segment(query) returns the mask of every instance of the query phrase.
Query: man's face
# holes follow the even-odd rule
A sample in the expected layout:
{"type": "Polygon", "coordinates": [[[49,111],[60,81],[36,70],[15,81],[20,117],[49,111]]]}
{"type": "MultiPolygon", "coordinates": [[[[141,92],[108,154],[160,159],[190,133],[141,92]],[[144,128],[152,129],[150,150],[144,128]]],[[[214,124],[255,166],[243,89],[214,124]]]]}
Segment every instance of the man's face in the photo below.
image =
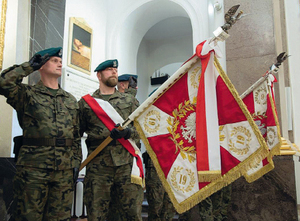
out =
{"type": "Polygon", "coordinates": [[[130,88],[129,87],[129,81],[120,81],[122,82],[118,82],[118,90],[122,93],[124,93],[126,89],[130,88]]]}
{"type": "Polygon", "coordinates": [[[62,59],[59,57],[51,57],[40,69],[41,72],[45,73],[45,75],[54,75],[60,77],[62,72],[62,59]]]}
{"type": "Polygon", "coordinates": [[[118,72],[117,68],[109,67],[102,71],[98,75],[99,81],[100,81],[104,84],[109,87],[115,87],[117,85],[118,81],[118,72]]]}

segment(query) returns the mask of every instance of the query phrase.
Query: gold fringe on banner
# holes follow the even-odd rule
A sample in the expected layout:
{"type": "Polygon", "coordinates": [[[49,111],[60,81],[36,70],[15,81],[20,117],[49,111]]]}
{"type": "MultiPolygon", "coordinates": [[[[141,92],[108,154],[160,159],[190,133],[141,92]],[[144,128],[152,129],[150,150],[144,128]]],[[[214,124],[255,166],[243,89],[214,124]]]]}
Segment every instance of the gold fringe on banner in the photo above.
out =
{"type": "Polygon", "coordinates": [[[221,176],[221,171],[219,170],[217,171],[198,171],[198,181],[201,182],[212,182],[217,179],[221,177],[222,175],[221,176]]]}
{"type": "Polygon", "coordinates": [[[144,189],[145,185],[145,179],[142,178],[138,176],[132,175],[131,176],[131,183],[132,183],[142,186],[144,189]]]}

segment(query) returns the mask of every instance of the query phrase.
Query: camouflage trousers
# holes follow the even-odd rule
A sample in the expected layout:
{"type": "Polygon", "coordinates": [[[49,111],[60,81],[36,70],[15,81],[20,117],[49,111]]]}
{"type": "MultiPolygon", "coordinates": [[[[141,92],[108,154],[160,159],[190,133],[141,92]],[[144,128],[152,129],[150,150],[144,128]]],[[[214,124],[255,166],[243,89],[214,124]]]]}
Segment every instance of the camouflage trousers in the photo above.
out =
{"type": "Polygon", "coordinates": [[[191,221],[195,220],[195,217],[199,217],[204,221],[223,221],[227,220],[228,209],[230,205],[231,197],[231,185],[229,185],[220,190],[209,197],[202,201],[197,205],[195,207],[199,208],[197,209],[193,208],[190,210],[182,214],[180,214],[179,219],[181,221],[191,221]]]}
{"type": "Polygon", "coordinates": [[[163,186],[154,167],[147,167],[146,170],[146,175],[145,179],[146,185],[146,192],[147,200],[149,205],[148,210],[148,220],[151,221],[171,221],[173,218],[175,214],[175,210],[172,203],[171,203],[170,199],[163,186]]]}
{"type": "Polygon", "coordinates": [[[131,164],[127,164],[120,166],[106,166],[99,164],[92,164],[87,166],[87,170],[84,182],[84,202],[87,208],[88,220],[99,221],[105,221],[108,215],[109,205],[112,199],[112,194],[116,195],[117,200],[116,205],[118,205],[118,211],[112,211],[112,213],[120,213],[121,220],[140,221],[142,220],[141,214],[143,197],[143,191],[142,186],[131,183],[131,172],[132,166],[131,164]],[[115,193],[111,193],[113,189],[115,193]]]}
{"type": "Polygon", "coordinates": [[[122,215],[120,210],[119,209],[120,206],[118,204],[118,196],[116,191],[115,189],[114,191],[115,187],[114,185],[111,190],[111,201],[109,205],[109,210],[107,218],[108,221],[121,221],[122,219],[121,220],[122,215]]]}
{"type": "Polygon", "coordinates": [[[17,207],[13,215],[15,221],[42,221],[47,220],[55,221],[70,220],[73,195],[73,169],[63,170],[58,170],[60,171],[38,168],[34,168],[21,166],[17,166],[17,171],[13,183],[13,189],[14,199],[17,207]]]}

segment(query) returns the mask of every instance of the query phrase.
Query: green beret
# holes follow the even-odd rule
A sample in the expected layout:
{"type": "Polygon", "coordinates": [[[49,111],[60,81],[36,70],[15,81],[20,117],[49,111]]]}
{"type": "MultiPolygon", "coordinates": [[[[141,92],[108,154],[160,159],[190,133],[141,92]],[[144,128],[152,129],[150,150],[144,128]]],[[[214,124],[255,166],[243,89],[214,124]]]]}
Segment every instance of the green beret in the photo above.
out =
{"type": "Polygon", "coordinates": [[[96,72],[104,70],[109,67],[117,68],[118,66],[118,60],[116,59],[112,59],[114,60],[107,60],[99,64],[97,68],[93,71],[96,72]]]}
{"type": "Polygon", "coordinates": [[[120,75],[118,78],[118,81],[121,81],[119,82],[124,81],[128,81],[130,77],[132,77],[136,79],[139,77],[137,75],[129,74],[122,74],[124,75],[120,75]]]}
{"type": "Polygon", "coordinates": [[[56,57],[60,57],[61,59],[62,55],[62,47],[59,47],[55,48],[49,48],[38,52],[35,54],[38,54],[42,56],[45,56],[43,55],[47,54],[51,57],[55,56],[56,57]]]}

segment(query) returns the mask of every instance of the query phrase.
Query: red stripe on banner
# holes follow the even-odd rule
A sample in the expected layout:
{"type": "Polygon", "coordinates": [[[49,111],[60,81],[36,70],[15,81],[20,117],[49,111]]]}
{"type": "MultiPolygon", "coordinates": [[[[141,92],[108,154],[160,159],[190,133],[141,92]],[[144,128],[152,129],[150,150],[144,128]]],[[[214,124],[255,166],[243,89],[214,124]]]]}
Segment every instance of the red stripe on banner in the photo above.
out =
{"type": "MultiPolygon", "coordinates": [[[[110,131],[114,128],[116,123],[109,117],[99,104],[91,95],[88,94],[82,97],[89,105],[96,115],[110,131]]],[[[136,157],[137,163],[138,168],[139,166],[140,171],[140,175],[143,179],[144,176],[143,171],[143,166],[140,156],[135,153],[135,149],[134,149],[129,141],[124,139],[125,138],[120,138],[122,139],[118,139],[118,140],[132,156],[136,157]]]]}
{"type": "Polygon", "coordinates": [[[169,140],[170,134],[163,134],[165,135],[160,135],[152,137],[147,138],[152,149],[155,153],[161,168],[166,178],[170,170],[180,151],[178,150],[176,153],[176,147],[174,143],[170,138],[169,140]]]}
{"type": "Polygon", "coordinates": [[[269,94],[268,93],[267,100],[267,109],[266,113],[267,119],[266,125],[267,123],[267,127],[270,126],[276,126],[275,115],[274,117],[273,109],[271,103],[269,94]]]}
{"type": "MultiPolygon", "coordinates": [[[[275,100],[273,88],[273,83],[272,84],[270,88],[271,96],[273,100],[274,107],[276,115],[276,116],[278,119],[277,115],[278,117],[277,109],[275,104],[275,100]]],[[[275,80],[273,82],[277,82],[277,80],[274,75],[275,80]]]]}
{"type": "MultiPolygon", "coordinates": [[[[196,141],[197,163],[197,170],[200,171],[205,171],[209,170],[208,146],[207,135],[206,109],[205,98],[205,76],[208,63],[210,59],[210,53],[209,53],[205,55],[201,55],[201,54],[205,41],[201,43],[196,47],[196,52],[197,56],[201,58],[202,69],[201,74],[200,82],[198,90],[197,98],[196,113],[196,141]]],[[[207,73],[210,74],[212,73],[207,73]]]]}
{"type": "Polygon", "coordinates": [[[231,155],[226,149],[221,146],[220,147],[221,157],[221,161],[222,175],[226,174],[229,171],[240,163],[240,161],[231,155]]]}
{"type": "Polygon", "coordinates": [[[189,100],[188,88],[187,83],[187,73],[185,73],[182,77],[159,98],[152,104],[157,107],[164,112],[172,116],[174,116],[172,114],[173,110],[178,108],[178,104],[182,103],[185,101],[189,100]]]}
{"type": "Polygon", "coordinates": [[[247,108],[251,114],[255,113],[255,107],[254,103],[253,90],[251,93],[246,96],[243,100],[243,101],[247,107],[247,108]]]}
{"type": "Polygon", "coordinates": [[[247,119],[237,102],[226,85],[222,78],[219,76],[217,79],[217,85],[216,89],[217,93],[217,99],[218,113],[219,125],[222,125],[235,123],[243,121],[247,121],[247,119]]]}
{"type": "Polygon", "coordinates": [[[197,98],[196,113],[196,141],[197,161],[197,170],[200,171],[205,171],[209,170],[208,146],[207,135],[206,109],[205,98],[205,72],[210,58],[209,53],[206,58],[201,59],[202,67],[202,71],[200,80],[200,84],[198,90],[197,98]]]}

